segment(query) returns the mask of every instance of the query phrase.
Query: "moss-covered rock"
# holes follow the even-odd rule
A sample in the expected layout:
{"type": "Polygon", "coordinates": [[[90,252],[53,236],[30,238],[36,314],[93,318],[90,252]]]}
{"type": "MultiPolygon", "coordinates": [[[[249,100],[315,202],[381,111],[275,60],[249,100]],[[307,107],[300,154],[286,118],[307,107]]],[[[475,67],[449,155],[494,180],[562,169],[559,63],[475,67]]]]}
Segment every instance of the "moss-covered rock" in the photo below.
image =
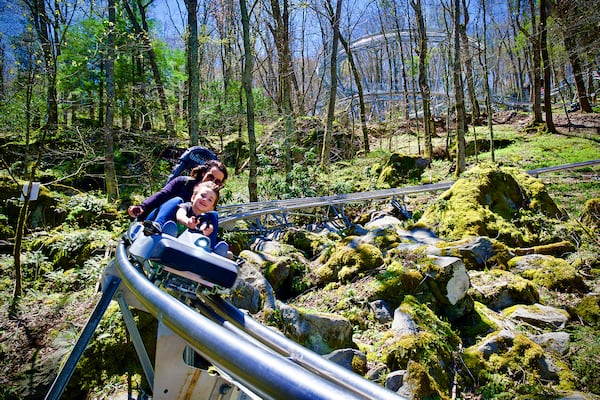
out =
{"type": "Polygon", "coordinates": [[[591,228],[597,232],[600,231],[600,198],[593,198],[586,201],[582,214],[581,219],[583,223],[591,228]]]}
{"type": "MultiPolygon", "coordinates": [[[[45,185],[40,185],[37,199],[29,203],[30,220],[26,223],[33,228],[49,227],[54,227],[62,223],[66,215],[63,209],[59,207],[60,200],[55,192],[51,192],[45,185]]],[[[21,181],[16,182],[4,175],[0,175],[0,213],[4,214],[8,217],[8,221],[14,229],[16,225],[23,203],[20,199],[25,182],[21,181]]]]}
{"type": "Polygon", "coordinates": [[[319,354],[326,354],[338,349],[356,347],[352,341],[352,326],[347,319],[334,314],[319,312],[311,312],[306,310],[293,307],[280,303],[282,330],[288,337],[319,354]]]}
{"type": "Polygon", "coordinates": [[[510,272],[497,269],[487,271],[473,271],[469,272],[472,287],[469,291],[469,294],[474,300],[482,303],[493,310],[498,311],[510,306],[517,304],[533,304],[539,301],[539,293],[535,285],[530,281],[510,272]]]}
{"type": "Polygon", "coordinates": [[[404,266],[400,260],[395,260],[387,266],[385,270],[376,275],[371,282],[372,291],[368,301],[381,300],[385,300],[392,307],[398,306],[403,300],[406,295],[415,295],[424,288],[423,280],[423,274],[417,269],[404,266]]]}
{"type": "Polygon", "coordinates": [[[5,239],[13,238],[15,233],[13,227],[9,225],[8,217],[4,214],[0,214],[0,240],[7,240],[5,239]]]}
{"type": "Polygon", "coordinates": [[[482,393],[487,393],[491,398],[500,393],[510,396],[502,398],[523,398],[519,396],[534,393],[544,396],[549,389],[542,384],[541,380],[552,380],[556,381],[560,380],[560,375],[553,372],[555,368],[549,368],[550,361],[546,358],[542,348],[523,334],[503,330],[490,334],[478,344],[466,348],[463,355],[463,359],[468,369],[478,382],[482,393]],[[520,385],[514,385],[517,380],[520,385]]]}
{"type": "Polygon", "coordinates": [[[311,259],[317,256],[327,244],[332,245],[332,240],[323,235],[299,229],[290,229],[285,231],[280,240],[280,242],[288,244],[305,253],[306,256],[311,259]]]}
{"type": "Polygon", "coordinates": [[[276,292],[277,296],[284,300],[290,297],[298,294],[309,288],[313,285],[308,267],[309,263],[301,252],[297,251],[294,247],[283,243],[268,241],[256,247],[254,252],[245,251],[239,254],[245,259],[252,263],[260,270],[276,292]]]}
{"type": "Polygon", "coordinates": [[[560,308],[548,306],[540,304],[526,305],[520,304],[506,308],[501,312],[515,321],[520,321],[525,323],[529,326],[545,329],[560,330],[565,327],[570,318],[568,312],[560,308]]]}
{"type": "Polygon", "coordinates": [[[542,182],[522,172],[512,168],[498,168],[491,166],[480,166],[467,171],[450,189],[445,192],[430,206],[426,210],[418,222],[433,228],[440,237],[456,240],[471,236],[485,236],[495,238],[510,246],[533,245],[555,241],[554,227],[563,215],[548,194],[542,182]]]}
{"type": "Polygon", "coordinates": [[[79,229],[68,231],[56,230],[37,236],[32,242],[30,247],[38,249],[53,263],[53,269],[68,269],[77,266],[82,266],[84,262],[96,254],[105,254],[107,249],[116,248],[116,242],[113,234],[107,231],[88,229],[79,229]]]}
{"type": "Polygon", "coordinates": [[[489,308],[485,305],[479,302],[474,302],[473,311],[454,323],[460,333],[461,337],[466,344],[474,343],[475,339],[488,334],[494,331],[502,330],[506,324],[506,316],[489,308]]]}
{"type": "Polygon", "coordinates": [[[510,260],[508,266],[511,271],[518,274],[524,278],[530,280],[536,284],[544,287],[550,290],[554,290],[564,292],[579,292],[588,291],[583,279],[578,273],[576,269],[563,259],[542,255],[528,255],[516,257],[510,260]]]}
{"type": "Polygon", "coordinates": [[[421,303],[413,296],[407,296],[399,308],[400,312],[409,317],[419,329],[416,334],[398,334],[392,329],[387,333],[388,337],[382,346],[382,352],[385,356],[383,360],[390,370],[406,369],[411,361],[420,363],[437,384],[443,392],[448,393],[451,381],[449,372],[452,361],[452,349],[461,343],[460,339],[453,331],[450,325],[440,319],[425,305],[421,303]]]}
{"type": "Polygon", "coordinates": [[[425,169],[429,165],[429,161],[420,157],[393,153],[385,164],[377,169],[375,172],[379,174],[378,183],[383,186],[392,187],[396,187],[412,179],[420,178],[421,175],[425,169]]]}
{"type": "Polygon", "coordinates": [[[377,247],[367,243],[360,243],[356,237],[349,237],[340,244],[336,245],[331,255],[325,263],[317,269],[316,273],[318,283],[323,284],[339,280],[343,282],[347,282],[365,272],[380,267],[383,263],[382,253],[377,247]]]}
{"type": "Polygon", "coordinates": [[[600,327],[600,294],[595,293],[586,295],[575,307],[575,311],[578,317],[586,323],[592,326],[600,327]]]}
{"type": "Polygon", "coordinates": [[[409,361],[404,378],[403,384],[398,393],[412,399],[445,400],[451,398],[444,391],[440,390],[438,383],[435,380],[428,372],[425,366],[418,362],[413,361],[409,361]]]}

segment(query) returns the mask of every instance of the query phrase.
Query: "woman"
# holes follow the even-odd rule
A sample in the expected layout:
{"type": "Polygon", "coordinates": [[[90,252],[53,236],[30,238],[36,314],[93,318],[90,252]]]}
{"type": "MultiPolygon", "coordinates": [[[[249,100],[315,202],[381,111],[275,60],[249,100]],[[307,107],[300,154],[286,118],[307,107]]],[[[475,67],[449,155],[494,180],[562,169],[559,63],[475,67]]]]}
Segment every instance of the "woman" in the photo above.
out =
{"type": "Polygon", "coordinates": [[[128,208],[128,212],[130,216],[140,221],[147,219],[152,212],[160,207],[162,204],[171,199],[177,197],[186,202],[190,201],[195,187],[199,182],[213,181],[218,187],[222,187],[228,177],[228,173],[224,164],[218,160],[209,160],[202,164],[192,169],[189,176],[178,176],[170,181],[159,191],[147,198],[139,205],[133,205],[128,208]]]}

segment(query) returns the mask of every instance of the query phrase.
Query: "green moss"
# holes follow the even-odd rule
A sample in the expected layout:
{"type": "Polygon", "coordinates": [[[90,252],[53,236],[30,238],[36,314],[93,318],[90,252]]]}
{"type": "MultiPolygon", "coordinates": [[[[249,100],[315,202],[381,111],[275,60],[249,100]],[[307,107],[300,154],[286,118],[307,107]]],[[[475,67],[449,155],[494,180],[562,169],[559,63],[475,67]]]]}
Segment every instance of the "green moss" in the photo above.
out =
{"type": "Polygon", "coordinates": [[[539,293],[536,286],[530,281],[518,275],[499,269],[493,269],[486,272],[478,272],[471,274],[471,282],[478,286],[478,290],[469,289],[469,294],[477,301],[484,303],[495,309],[497,309],[490,305],[505,296],[518,303],[529,304],[533,304],[539,302],[539,293]]]}
{"type": "MultiPolygon", "coordinates": [[[[532,267],[523,271],[519,272],[520,276],[548,289],[560,291],[581,291],[585,290],[585,283],[575,268],[571,266],[568,262],[562,259],[544,256],[533,258],[528,258],[528,264],[532,267]]],[[[509,261],[509,267],[514,268],[518,263],[522,261],[524,257],[516,257],[509,261]]]]}
{"type": "Polygon", "coordinates": [[[351,362],[352,370],[356,372],[361,375],[364,375],[367,371],[367,364],[364,359],[355,355],[353,357],[351,362]]]}
{"type": "Polygon", "coordinates": [[[453,331],[449,324],[439,319],[428,307],[420,303],[414,296],[406,296],[404,301],[400,306],[400,311],[409,315],[416,325],[422,329],[417,333],[390,337],[384,344],[382,354],[387,354],[383,361],[390,370],[406,369],[411,361],[418,362],[424,366],[428,373],[442,390],[447,393],[450,387],[450,378],[448,370],[443,365],[451,365],[453,349],[461,343],[460,339],[453,331]]]}
{"type": "Polygon", "coordinates": [[[328,241],[326,237],[302,230],[296,229],[290,229],[283,234],[280,240],[283,243],[291,245],[306,254],[307,257],[312,258],[318,255],[328,241]]]}
{"type": "Polygon", "coordinates": [[[500,329],[498,322],[490,318],[490,315],[493,311],[489,309],[483,304],[479,302],[474,302],[474,311],[468,316],[462,319],[459,329],[462,337],[465,338],[473,339],[482,335],[486,335],[493,331],[500,329]]]}
{"type": "Polygon", "coordinates": [[[419,222],[433,228],[439,236],[454,240],[472,236],[484,236],[496,238],[510,246],[536,244],[542,240],[550,240],[546,237],[552,232],[555,221],[552,220],[563,216],[545,190],[541,182],[515,169],[483,165],[471,169],[448,190],[440,196],[436,202],[426,209],[419,222]],[[537,230],[542,225],[544,233],[541,237],[537,230]]]}
{"type": "Polygon", "coordinates": [[[596,294],[590,294],[583,298],[575,308],[576,313],[583,321],[592,326],[600,327],[600,295],[596,294]]]}
{"type": "Polygon", "coordinates": [[[383,299],[393,306],[399,305],[406,295],[415,293],[420,288],[423,281],[423,274],[416,269],[405,268],[399,260],[394,260],[382,273],[378,274],[371,283],[372,289],[372,293],[370,297],[370,301],[378,299],[383,299]]]}
{"type": "Polygon", "coordinates": [[[365,243],[351,244],[345,245],[338,245],[335,250],[324,265],[317,270],[317,275],[320,282],[325,283],[338,279],[343,282],[349,281],[362,273],[378,267],[383,263],[383,259],[381,251],[376,247],[370,244],[365,243]]]}
{"type": "Polygon", "coordinates": [[[596,230],[596,231],[600,230],[600,198],[593,198],[586,201],[582,214],[581,218],[582,222],[591,228],[596,230]]]}

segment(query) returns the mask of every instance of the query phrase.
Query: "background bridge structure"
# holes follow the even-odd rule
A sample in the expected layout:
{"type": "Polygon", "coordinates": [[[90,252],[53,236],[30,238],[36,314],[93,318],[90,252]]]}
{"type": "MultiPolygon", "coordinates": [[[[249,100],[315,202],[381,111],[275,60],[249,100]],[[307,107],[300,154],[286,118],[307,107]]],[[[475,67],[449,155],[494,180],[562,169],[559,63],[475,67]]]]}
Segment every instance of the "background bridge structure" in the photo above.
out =
{"type": "MultiPolygon", "coordinates": [[[[400,29],[363,36],[348,44],[360,75],[364,98],[367,108],[367,120],[385,120],[391,112],[402,113],[407,106],[409,118],[422,117],[421,91],[418,84],[416,47],[417,33],[414,29],[400,29]]],[[[427,31],[428,54],[427,73],[430,90],[431,110],[434,117],[439,117],[448,113],[453,107],[454,95],[451,80],[452,72],[449,68],[453,61],[449,59],[453,38],[443,31],[427,31]]],[[[345,108],[354,117],[358,117],[359,113],[358,93],[346,52],[343,48],[338,52],[337,61],[337,103],[340,108],[345,108]]],[[[491,58],[488,62],[489,68],[489,80],[493,105],[514,109],[521,109],[529,106],[529,99],[523,94],[515,94],[510,82],[499,81],[495,76],[499,74],[497,64],[491,58]],[[509,97],[506,93],[512,93],[509,97]]],[[[486,78],[479,58],[484,49],[476,39],[469,38],[469,52],[472,60],[473,82],[479,103],[484,104],[483,82],[486,78]]],[[[329,74],[322,73],[325,85],[330,87],[329,74]]],[[[466,95],[465,100],[467,109],[471,108],[470,99],[466,95]]]]}
{"type": "MultiPolygon", "coordinates": [[[[104,271],[102,277],[102,295],[46,396],[46,400],[56,400],[60,398],[108,306],[113,300],[118,302],[129,335],[134,346],[154,399],[191,399],[200,400],[227,399],[378,400],[397,400],[403,397],[340,366],[307,349],[258,322],[223,299],[220,295],[201,291],[176,293],[166,291],[152,283],[130,256],[125,238],[119,243],[115,258],[104,271]],[[151,313],[158,322],[155,361],[151,360],[133,318],[131,307],[151,313]],[[198,354],[212,365],[210,370],[196,367],[194,361],[198,354]]],[[[451,187],[451,182],[331,196],[220,206],[221,226],[225,229],[235,229],[236,221],[243,220],[260,236],[291,226],[290,215],[318,215],[317,209],[327,209],[319,218],[326,217],[349,223],[343,212],[344,205],[369,201],[396,201],[404,195],[445,190],[451,187]]],[[[600,164],[600,159],[528,171],[533,177],[545,173],[580,168],[600,164]]]]}

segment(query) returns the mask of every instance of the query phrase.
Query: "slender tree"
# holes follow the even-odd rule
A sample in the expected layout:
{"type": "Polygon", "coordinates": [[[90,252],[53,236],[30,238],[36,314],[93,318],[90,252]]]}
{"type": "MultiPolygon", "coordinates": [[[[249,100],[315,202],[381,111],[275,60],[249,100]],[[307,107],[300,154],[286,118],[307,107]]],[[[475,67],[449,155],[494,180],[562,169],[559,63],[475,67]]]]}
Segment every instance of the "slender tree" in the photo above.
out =
{"type": "Polygon", "coordinates": [[[368,131],[366,120],[366,114],[364,97],[364,93],[362,85],[362,78],[360,72],[357,67],[350,47],[348,43],[340,33],[340,41],[346,52],[355,83],[357,86],[357,91],[359,99],[359,103],[360,117],[361,127],[363,135],[363,143],[365,154],[368,154],[370,151],[368,131]]]}
{"type": "Polygon", "coordinates": [[[548,132],[555,133],[557,132],[553,121],[551,95],[551,76],[552,68],[550,62],[547,45],[547,28],[548,10],[550,5],[548,0],[540,0],[540,51],[543,64],[543,73],[544,101],[545,123],[548,132]]]}
{"type": "Polygon", "coordinates": [[[491,104],[491,91],[489,83],[489,79],[490,74],[488,62],[488,50],[487,27],[487,0],[481,0],[483,20],[483,31],[482,35],[483,49],[480,49],[478,54],[480,63],[484,72],[484,77],[483,84],[484,82],[485,101],[487,117],[487,122],[489,133],[489,141],[491,161],[495,163],[494,133],[493,135],[493,112],[491,104]]]}
{"type": "Polygon", "coordinates": [[[187,30],[186,34],[187,60],[186,67],[188,76],[187,83],[187,101],[188,105],[187,109],[188,131],[190,142],[190,146],[194,146],[198,144],[199,126],[199,93],[200,87],[199,66],[198,62],[199,56],[198,25],[197,16],[198,0],[185,0],[187,15],[187,30]]]}
{"type": "Polygon", "coordinates": [[[333,131],[333,123],[335,115],[335,108],[337,89],[337,55],[338,43],[340,35],[340,31],[339,27],[343,0],[337,0],[335,12],[330,0],[326,0],[325,5],[333,33],[332,37],[330,61],[330,87],[327,112],[326,126],[323,141],[320,165],[322,169],[328,168],[330,161],[333,131]]]}
{"type": "MultiPolygon", "coordinates": [[[[278,90],[276,98],[276,102],[284,120],[284,150],[285,154],[284,161],[284,165],[286,173],[290,172],[292,168],[292,157],[289,139],[293,134],[294,130],[294,121],[292,101],[292,82],[295,81],[290,46],[290,6],[288,0],[270,0],[272,23],[267,24],[274,40],[277,51],[278,83],[278,90]]],[[[296,140],[300,140],[298,136],[296,140]]]]}
{"type": "Polygon", "coordinates": [[[247,7],[246,0],[240,0],[241,19],[242,23],[244,51],[244,61],[242,78],[242,82],[246,96],[246,114],[249,148],[249,171],[248,182],[249,198],[252,203],[258,201],[257,186],[257,165],[256,142],[254,123],[254,105],[252,75],[254,60],[250,35],[250,15],[247,7]]]}
{"type": "Polygon", "coordinates": [[[456,119],[456,162],[455,175],[458,177],[466,168],[465,141],[465,118],[464,95],[462,81],[460,58],[461,54],[460,37],[460,14],[461,10],[460,3],[461,0],[453,0],[454,8],[454,32],[453,36],[454,40],[453,76],[454,84],[456,119]]]}
{"type": "Polygon", "coordinates": [[[115,47],[115,29],[116,23],[115,0],[108,0],[108,29],[106,45],[105,75],[106,87],[106,116],[104,128],[104,136],[105,152],[104,169],[106,192],[109,200],[114,200],[118,198],[118,187],[115,167],[114,152],[114,135],[113,131],[114,113],[115,94],[114,71],[115,47]]]}
{"type": "MultiPolygon", "coordinates": [[[[595,28],[588,29],[590,24],[585,18],[581,23],[582,17],[586,15],[594,15],[594,9],[589,9],[583,5],[594,7],[593,2],[583,2],[576,0],[558,0],[554,2],[554,11],[560,26],[564,45],[572,68],[578,102],[580,106],[581,111],[589,113],[593,112],[587,93],[578,43],[584,41],[581,36],[597,37],[597,35],[587,33],[595,28]]],[[[595,12],[598,13],[598,7],[595,7],[595,12]]],[[[594,17],[591,21],[598,21],[594,17]]]]}
{"type": "Polygon", "coordinates": [[[398,39],[398,45],[400,53],[401,69],[402,76],[403,94],[403,104],[404,118],[407,119],[409,118],[409,111],[408,88],[408,82],[406,70],[406,60],[403,47],[402,35],[402,31],[400,25],[399,16],[397,10],[398,5],[394,2],[392,9],[398,39]]]}
{"type": "Polygon", "coordinates": [[[427,43],[427,34],[425,26],[425,20],[422,9],[421,0],[411,0],[411,5],[415,13],[417,21],[418,44],[418,48],[417,52],[419,57],[418,71],[418,79],[422,100],[425,141],[425,156],[431,158],[433,154],[432,141],[432,129],[431,106],[430,90],[427,72],[427,56],[428,52],[427,43]]]}
{"type": "MultiPolygon", "coordinates": [[[[34,50],[29,44],[33,43],[33,39],[27,38],[25,42],[30,43],[24,47],[27,51],[26,55],[27,59],[22,62],[25,66],[25,106],[25,141],[24,164],[28,170],[24,171],[24,175],[28,184],[27,189],[23,195],[23,203],[19,212],[15,232],[13,252],[13,258],[15,274],[15,284],[13,294],[13,305],[16,306],[18,300],[22,295],[23,287],[21,261],[21,254],[22,242],[26,223],[29,217],[29,209],[31,201],[31,193],[44,150],[46,136],[49,130],[43,129],[40,137],[35,144],[37,155],[33,161],[32,116],[32,105],[34,98],[34,88],[36,77],[39,73],[35,61],[34,50]]],[[[15,178],[15,182],[18,186],[20,183],[15,178]]],[[[10,165],[6,168],[10,171],[10,165]]]]}
{"type": "Polygon", "coordinates": [[[54,131],[59,123],[58,110],[57,75],[58,58],[60,57],[62,46],[72,20],[77,3],[75,2],[47,2],[44,0],[23,0],[29,11],[32,24],[41,46],[44,61],[47,96],[47,111],[45,128],[54,131]]]}
{"type": "Polygon", "coordinates": [[[146,18],[146,8],[150,3],[144,5],[140,0],[136,0],[135,5],[136,3],[142,22],[142,26],[138,21],[136,15],[127,0],[123,2],[126,11],[133,26],[135,31],[144,44],[144,48],[147,54],[158,94],[160,104],[164,119],[166,132],[170,135],[174,135],[174,127],[167,102],[163,81],[160,70],[158,66],[154,49],[150,40],[149,29],[146,18]]]}
{"type": "Polygon", "coordinates": [[[533,126],[543,124],[541,101],[541,78],[540,74],[541,68],[541,47],[538,20],[535,8],[535,0],[528,0],[530,31],[522,24],[520,18],[521,4],[521,0],[517,0],[517,17],[516,22],[519,29],[528,39],[531,45],[531,49],[529,53],[531,61],[529,72],[531,84],[531,97],[533,112],[533,119],[531,123],[533,126]]]}
{"type": "Polygon", "coordinates": [[[465,72],[468,92],[471,105],[472,123],[475,124],[480,119],[481,114],[474,83],[472,59],[470,52],[470,46],[467,34],[467,27],[470,19],[469,15],[469,11],[466,0],[462,0],[462,8],[463,22],[460,27],[461,43],[463,47],[463,57],[465,68],[465,72]]]}

